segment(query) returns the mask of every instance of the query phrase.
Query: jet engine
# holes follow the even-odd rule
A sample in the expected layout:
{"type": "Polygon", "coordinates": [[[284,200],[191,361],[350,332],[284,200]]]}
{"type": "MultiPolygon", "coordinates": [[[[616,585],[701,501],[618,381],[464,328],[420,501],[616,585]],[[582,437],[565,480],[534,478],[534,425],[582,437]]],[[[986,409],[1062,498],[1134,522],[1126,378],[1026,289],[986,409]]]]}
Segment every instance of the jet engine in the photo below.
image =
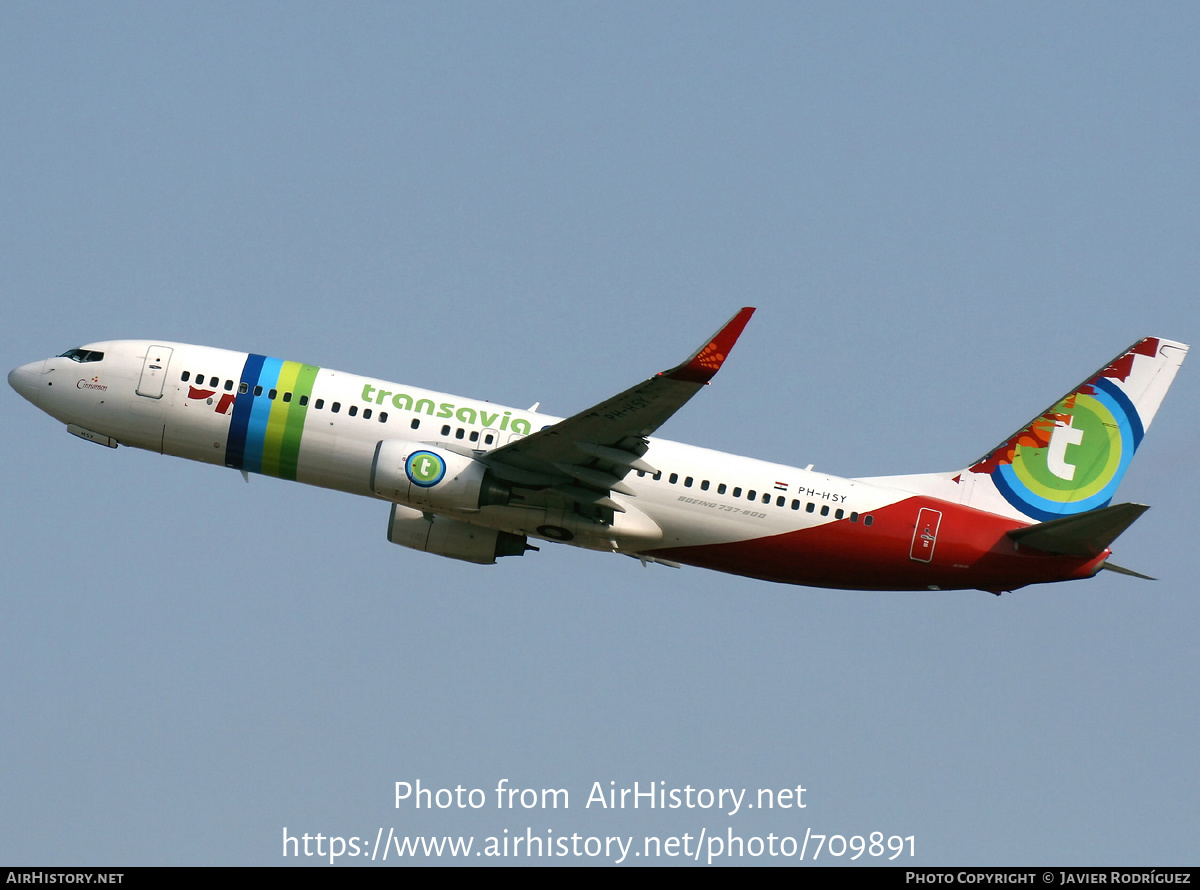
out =
{"type": "Polygon", "coordinates": [[[402,440],[382,440],[377,444],[371,468],[370,485],[375,494],[390,501],[405,503],[429,512],[455,511],[474,511],[489,505],[506,505],[511,497],[511,487],[497,480],[486,466],[473,458],[430,445],[402,440]]]}
{"type": "Polygon", "coordinates": [[[452,518],[431,514],[398,504],[393,504],[388,527],[388,541],[399,545],[426,552],[480,564],[494,564],[499,557],[523,554],[530,547],[525,536],[472,525],[452,518]]]}

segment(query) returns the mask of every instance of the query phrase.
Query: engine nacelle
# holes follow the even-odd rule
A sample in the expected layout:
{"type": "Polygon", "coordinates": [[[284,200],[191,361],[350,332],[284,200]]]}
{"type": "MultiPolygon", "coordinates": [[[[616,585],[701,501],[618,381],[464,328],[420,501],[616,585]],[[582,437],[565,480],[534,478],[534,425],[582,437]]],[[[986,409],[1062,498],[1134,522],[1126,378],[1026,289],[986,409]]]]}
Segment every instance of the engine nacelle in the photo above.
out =
{"type": "Polygon", "coordinates": [[[449,510],[475,511],[484,506],[508,504],[512,488],[495,480],[487,467],[475,459],[433,446],[402,440],[382,440],[377,445],[372,465],[370,484],[375,494],[394,502],[401,502],[434,512],[449,510]]]}
{"type": "Polygon", "coordinates": [[[494,564],[498,557],[523,554],[528,547],[525,536],[472,525],[452,518],[431,514],[393,503],[388,529],[388,541],[399,545],[451,558],[482,564],[494,564]]]}

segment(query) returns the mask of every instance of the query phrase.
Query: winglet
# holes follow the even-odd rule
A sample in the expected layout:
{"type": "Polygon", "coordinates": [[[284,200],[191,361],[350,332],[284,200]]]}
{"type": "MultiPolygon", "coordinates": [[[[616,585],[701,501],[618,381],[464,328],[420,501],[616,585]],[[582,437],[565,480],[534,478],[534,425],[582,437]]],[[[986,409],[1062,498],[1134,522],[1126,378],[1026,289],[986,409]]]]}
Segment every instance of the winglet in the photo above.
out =
{"type": "Polygon", "coordinates": [[[718,371],[755,311],[755,307],[744,307],[713,336],[708,343],[695,352],[686,362],[659,375],[676,381],[707,384],[718,371]]]}

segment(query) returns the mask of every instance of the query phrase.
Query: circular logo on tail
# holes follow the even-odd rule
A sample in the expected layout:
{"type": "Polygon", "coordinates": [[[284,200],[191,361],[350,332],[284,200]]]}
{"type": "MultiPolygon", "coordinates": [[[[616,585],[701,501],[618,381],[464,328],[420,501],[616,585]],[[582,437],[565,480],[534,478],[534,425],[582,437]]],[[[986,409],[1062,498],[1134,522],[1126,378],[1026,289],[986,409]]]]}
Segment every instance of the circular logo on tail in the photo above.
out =
{"type": "Polygon", "coordinates": [[[438,455],[432,452],[423,450],[412,453],[407,459],[405,465],[405,472],[412,483],[421,487],[432,487],[442,480],[446,472],[446,465],[444,460],[438,455]]]}
{"type": "Polygon", "coordinates": [[[1119,392],[1117,398],[1103,386],[1088,387],[1092,392],[1076,392],[1059,402],[1017,437],[1011,461],[999,465],[992,476],[996,486],[1011,504],[1031,516],[1042,519],[1104,507],[1111,499],[1138,444],[1128,412],[1135,410],[1119,392]]]}

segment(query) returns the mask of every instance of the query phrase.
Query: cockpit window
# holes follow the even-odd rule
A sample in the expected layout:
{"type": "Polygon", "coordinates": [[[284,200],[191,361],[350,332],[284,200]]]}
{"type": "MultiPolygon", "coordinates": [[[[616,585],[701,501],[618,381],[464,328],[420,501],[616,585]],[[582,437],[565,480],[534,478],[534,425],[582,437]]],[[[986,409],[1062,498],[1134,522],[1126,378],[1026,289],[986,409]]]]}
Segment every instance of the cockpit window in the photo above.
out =
{"type": "Polygon", "coordinates": [[[80,348],[75,348],[67,351],[60,356],[82,363],[101,361],[104,356],[104,352],[93,350],[88,350],[80,348]]]}

